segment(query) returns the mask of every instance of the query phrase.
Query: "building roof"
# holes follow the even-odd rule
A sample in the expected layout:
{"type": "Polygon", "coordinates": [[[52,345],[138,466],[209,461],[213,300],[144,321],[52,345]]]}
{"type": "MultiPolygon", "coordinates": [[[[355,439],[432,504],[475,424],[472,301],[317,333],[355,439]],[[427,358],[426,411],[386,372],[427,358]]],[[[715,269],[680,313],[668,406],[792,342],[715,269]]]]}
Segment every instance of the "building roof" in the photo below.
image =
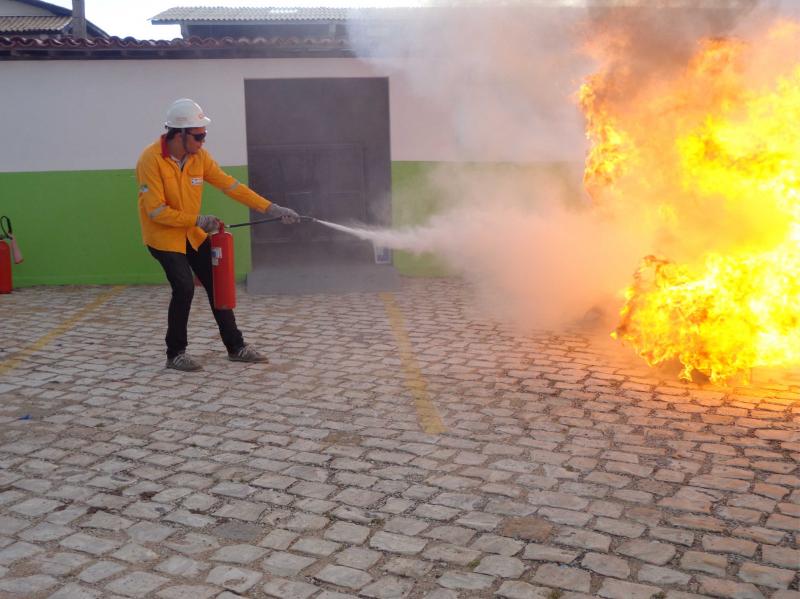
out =
{"type": "Polygon", "coordinates": [[[17,33],[20,34],[36,32],[41,32],[56,33],[64,31],[71,23],[71,16],[0,16],[0,32],[11,34],[17,33]]]}
{"type": "Polygon", "coordinates": [[[346,40],[289,38],[203,38],[193,37],[168,41],[140,40],[115,37],[85,39],[68,37],[61,39],[49,38],[45,39],[17,36],[0,36],[0,60],[41,60],[156,59],[241,58],[339,57],[351,57],[355,54],[346,40]]]}
{"type": "MultiPolygon", "coordinates": [[[[27,33],[61,33],[71,25],[72,19],[72,10],[64,7],[39,0],[13,0],[18,3],[36,7],[51,13],[51,15],[33,16],[6,16],[0,17],[0,33],[4,34],[27,33]],[[37,28],[31,27],[36,19],[42,19],[41,23],[46,24],[46,28],[37,28]],[[53,19],[48,23],[46,19],[53,19]]],[[[86,25],[89,35],[100,37],[107,37],[107,33],[87,20],[86,25]]]]}
{"type": "Polygon", "coordinates": [[[315,20],[347,20],[347,9],[337,8],[302,8],[280,7],[264,7],[260,8],[250,7],[235,8],[231,7],[174,7],[160,13],[150,19],[153,24],[170,24],[225,21],[246,22],[302,21],[315,20]]]}
{"type": "MultiPolygon", "coordinates": [[[[499,6],[523,8],[576,8],[588,5],[611,7],[638,6],[642,0],[463,0],[456,5],[450,0],[427,0],[427,3],[415,6],[367,7],[336,8],[330,7],[215,7],[211,6],[175,7],[166,10],[149,19],[154,24],[200,24],[241,23],[256,24],[290,22],[342,22],[353,19],[398,18],[420,15],[420,11],[430,11],[436,9],[451,10],[455,8],[477,8],[494,9],[499,6]]],[[[752,6],[758,0],[663,0],[661,7],[666,8],[692,7],[697,8],[744,8],[752,6]]]]}

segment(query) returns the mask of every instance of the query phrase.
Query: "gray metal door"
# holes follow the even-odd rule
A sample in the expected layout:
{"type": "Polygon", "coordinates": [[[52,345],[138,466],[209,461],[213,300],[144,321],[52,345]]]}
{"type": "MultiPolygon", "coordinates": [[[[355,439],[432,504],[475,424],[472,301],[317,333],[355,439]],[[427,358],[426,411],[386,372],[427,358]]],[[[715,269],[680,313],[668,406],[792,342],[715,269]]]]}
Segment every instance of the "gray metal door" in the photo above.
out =
{"type": "MultiPolygon", "coordinates": [[[[259,165],[250,175],[250,184],[266,197],[282,206],[289,206],[301,214],[338,223],[350,221],[367,222],[365,187],[364,148],[362,144],[315,144],[282,147],[266,146],[251,147],[250,163],[259,165]]],[[[344,235],[330,228],[317,227],[254,227],[252,234],[254,243],[278,243],[292,240],[305,241],[333,240],[344,235]]]]}
{"type": "MultiPolygon", "coordinates": [[[[384,227],[391,224],[391,165],[389,127],[388,78],[319,78],[315,79],[274,79],[245,81],[245,98],[249,180],[252,188],[276,203],[293,208],[299,213],[344,224],[355,221],[384,227]]],[[[339,244],[356,244],[352,237],[314,224],[291,226],[254,226],[252,233],[254,268],[260,255],[257,247],[266,244],[271,246],[265,257],[280,255],[286,251],[306,253],[312,258],[331,254],[330,244],[336,244],[334,254],[341,254],[339,244]]],[[[256,219],[262,215],[254,212],[250,215],[256,219]]]]}

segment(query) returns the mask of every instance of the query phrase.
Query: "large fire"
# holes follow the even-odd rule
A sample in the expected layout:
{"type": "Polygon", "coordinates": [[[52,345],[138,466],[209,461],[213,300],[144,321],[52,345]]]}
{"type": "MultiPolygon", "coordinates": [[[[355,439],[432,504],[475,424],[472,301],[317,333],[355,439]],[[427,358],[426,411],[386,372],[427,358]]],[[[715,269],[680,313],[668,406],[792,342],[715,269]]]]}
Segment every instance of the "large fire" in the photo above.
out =
{"type": "Polygon", "coordinates": [[[657,232],[653,256],[647,256],[624,295],[626,300],[615,336],[631,344],[651,365],[678,359],[683,366],[682,377],[689,380],[695,370],[708,376],[712,382],[722,382],[760,366],[800,364],[800,24],[781,21],[755,40],[707,39],[680,69],[650,73],[640,81],[631,81],[635,68],[627,69],[621,58],[629,54],[625,38],[605,39],[597,47],[603,68],[582,86],[580,98],[592,147],[586,163],[585,185],[598,209],[634,215],[636,222],[657,232]]]}

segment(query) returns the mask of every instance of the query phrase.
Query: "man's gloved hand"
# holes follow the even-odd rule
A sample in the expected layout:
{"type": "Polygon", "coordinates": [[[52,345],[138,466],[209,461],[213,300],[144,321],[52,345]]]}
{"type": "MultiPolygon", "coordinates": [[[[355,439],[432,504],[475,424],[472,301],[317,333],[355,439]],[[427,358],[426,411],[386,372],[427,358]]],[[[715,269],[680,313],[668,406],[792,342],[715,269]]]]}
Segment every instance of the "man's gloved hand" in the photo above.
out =
{"type": "Polygon", "coordinates": [[[213,233],[217,231],[219,227],[219,220],[216,216],[210,215],[199,215],[196,220],[196,225],[208,233],[213,233]]]}
{"type": "Polygon", "coordinates": [[[281,218],[283,224],[288,224],[300,222],[300,217],[294,210],[272,203],[266,212],[266,216],[270,218],[281,218]]]}

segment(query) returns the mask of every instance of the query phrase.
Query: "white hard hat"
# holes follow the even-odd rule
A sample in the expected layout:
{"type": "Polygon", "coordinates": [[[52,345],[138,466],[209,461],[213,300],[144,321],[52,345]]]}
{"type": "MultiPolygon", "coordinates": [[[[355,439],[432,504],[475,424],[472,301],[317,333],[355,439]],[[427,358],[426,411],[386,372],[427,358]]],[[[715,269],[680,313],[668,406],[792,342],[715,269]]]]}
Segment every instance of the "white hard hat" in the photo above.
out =
{"type": "Polygon", "coordinates": [[[211,121],[203,112],[202,108],[198,104],[192,100],[187,98],[181,98],[172,103],[167,112],[167,116],[165,126],[171,128],[194,128],[207,126],[211,121]]]}

